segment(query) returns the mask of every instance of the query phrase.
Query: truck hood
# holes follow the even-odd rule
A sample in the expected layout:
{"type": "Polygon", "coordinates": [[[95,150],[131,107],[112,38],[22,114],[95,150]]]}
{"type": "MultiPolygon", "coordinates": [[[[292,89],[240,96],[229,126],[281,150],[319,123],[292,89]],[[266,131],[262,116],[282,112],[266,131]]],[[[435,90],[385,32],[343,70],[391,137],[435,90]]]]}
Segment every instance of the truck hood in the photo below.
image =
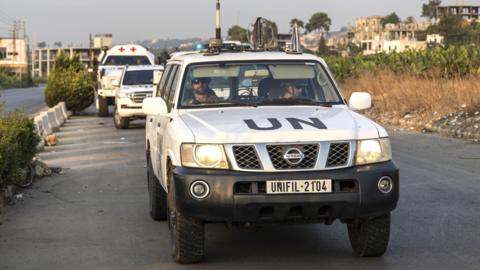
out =
{"type": "Polygon", "coordinates": [[[144,92],[153,91],[153,85],[130,85],[128,86],[122,86],[120,89],[121,92],[127,93],[140,92],[144,92]]]}
{"type": "Polygon", "coordinates": [[[375,124],[367,118],[349,111],[345,106],[331,107],[295,106],[286,108],[269,106],[270,107],[249,107],[235,108],[182,110],[178,112],[182,119],[191,130],[195,138],[195,143],[258,143],[281,142],[302,142],[348,140],[378,138],[379,134],[375,124]]]}

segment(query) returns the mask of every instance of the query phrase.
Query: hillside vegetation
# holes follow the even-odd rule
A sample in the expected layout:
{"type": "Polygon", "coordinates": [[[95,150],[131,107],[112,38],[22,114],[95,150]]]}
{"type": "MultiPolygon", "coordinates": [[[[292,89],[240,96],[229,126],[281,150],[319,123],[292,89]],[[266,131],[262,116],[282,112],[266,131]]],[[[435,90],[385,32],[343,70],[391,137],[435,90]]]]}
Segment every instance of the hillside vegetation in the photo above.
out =
{"type": "Polygon", "coordinates": [[[477,118],[480,107],[480,48],[475,46],[451,46],[447,48],[440,47],[420,52],[409,51],[401,53],[379,54],[368,56],[359,55],[348,58],[336,57],[328,57],[324,58],[339,82],[347,99],[353,91],[365,91],[370,93],[374,100],[374,108],[365,113],[385,124],[397,125],[406,128],[421,130],[427,125],[447,115],[461,111],[470,112],[477,118]]]}

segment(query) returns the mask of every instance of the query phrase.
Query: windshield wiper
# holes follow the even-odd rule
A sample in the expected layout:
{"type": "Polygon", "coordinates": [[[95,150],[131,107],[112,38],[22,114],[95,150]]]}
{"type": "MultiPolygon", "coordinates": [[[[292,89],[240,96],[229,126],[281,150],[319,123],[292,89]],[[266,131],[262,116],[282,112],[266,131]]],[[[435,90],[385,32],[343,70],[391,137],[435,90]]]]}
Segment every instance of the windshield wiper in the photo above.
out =
{"type": "Polygon", "coordinates": [[[293,98],[289,99],[281,99],[265,100],[258,104],[259,105],[312,105],[317,106],[332,107],[332,103],[321,102],[308,99],[300,99],[293,98]]]}

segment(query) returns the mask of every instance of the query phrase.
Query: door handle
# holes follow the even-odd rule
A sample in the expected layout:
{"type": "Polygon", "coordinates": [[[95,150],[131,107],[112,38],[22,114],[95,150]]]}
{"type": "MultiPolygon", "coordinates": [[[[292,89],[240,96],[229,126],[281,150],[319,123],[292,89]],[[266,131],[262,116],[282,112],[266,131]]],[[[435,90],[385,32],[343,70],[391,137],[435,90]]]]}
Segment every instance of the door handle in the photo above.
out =
{"type": "Polygon", "coordinates": [[[150,118],[149,121],[150,123],[153,122],[153,118],[150,118]]]}
{"type": "Polygon", "coordinates": [[[161,127],[161,124],[159,123],[157,123],[157,127],[161,127]]]}

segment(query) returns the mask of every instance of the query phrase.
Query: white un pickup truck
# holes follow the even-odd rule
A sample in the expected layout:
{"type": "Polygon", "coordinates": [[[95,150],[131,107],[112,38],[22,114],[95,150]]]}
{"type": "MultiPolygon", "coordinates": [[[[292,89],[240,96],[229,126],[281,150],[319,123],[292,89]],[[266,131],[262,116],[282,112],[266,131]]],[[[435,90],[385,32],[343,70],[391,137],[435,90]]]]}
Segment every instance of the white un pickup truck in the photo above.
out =
{"type": "Polygon", "coordinates": [[[356,112],[372,107],[369,93],[357,92],[350,97],[348,105],[323,60],[308,54],[291,54],[279,52],[219,52],[215,53],[194,53],[175,56],[167,64],[155,97],[144,99],[143,110],[146,115],[146,152],[151,216],[155,220],[168,220],[171,232],[173,256],[177,263],[193,263],[201,261],[204,255],[204,224],[217,222],[247,227],[266,224],[299,222],[331,224],[337,219],[346,224],[352,248],[360,256],[381,256],[388,246],[390,230],[390,214],[396,207],[399,196],[399,171],[393,161],[389,137],[384,128],[356,112]]]}
{"type": "Polygon", "coordinates": [[[115,102],[115,109],[113,118],[115,127],[118,129],[127,129],[131,121],[135,119],[142,119],[146,117],[142,110],[142,103],[144,99],[153,95],[154,85],[158,85],[158,81],[164,69],[162,65],[148,65],[146,66],[127,66],[122,75],[120,81],[113,81],[114,85],[119,87],[119,89],[116,93],[115,102]]]}

